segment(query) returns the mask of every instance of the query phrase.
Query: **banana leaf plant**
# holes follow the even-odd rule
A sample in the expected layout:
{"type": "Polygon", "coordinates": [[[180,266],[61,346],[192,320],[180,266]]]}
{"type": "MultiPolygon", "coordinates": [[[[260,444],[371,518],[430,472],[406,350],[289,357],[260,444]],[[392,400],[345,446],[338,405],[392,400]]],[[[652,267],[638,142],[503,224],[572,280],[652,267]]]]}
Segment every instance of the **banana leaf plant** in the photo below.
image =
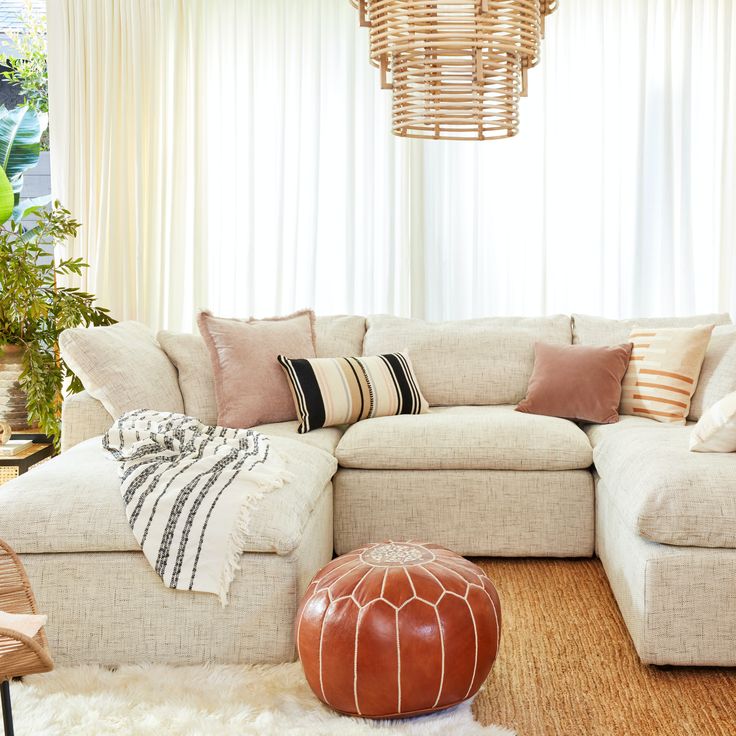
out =
{"type": "Polygon", "coordinates": [[[31,424],[36,424],[59,445],[62,388],[67,385],[70,392],[81,391],[82,385],[59,355],[58,336],[65,329],[78,326],[106,325],[114,322],[107,309],[96,306],[94,296],[77,288],[59,286],[57,282],[59,276],[80,276],[88,266],[81,258],[65,258],[59,255],[66,240],[75,236],[80,225],[58,201],[50,203],[51,197],[20,200],[24,173],[38,163],[41,136],[45,126],[45,117],[25,108],[6,109],[0,106],[0,352],[5,344],[23,346],[23,370],[18,380],[26,395],[26,406],[31,424]]]}
{"type": "MultiPolygon", "coordinates": [[[[47,126],[48,118],[46,114],[37,113],[24,106],[8,110],[4,105],[0,105],[0,165],[11,185],[14,198],[14,206],[18,206],[23,185],[23,173],[37,165],[40,155],[40,139],[47,126]]],[[[50,201],[50,196],[46,201],[50,201]]]]}

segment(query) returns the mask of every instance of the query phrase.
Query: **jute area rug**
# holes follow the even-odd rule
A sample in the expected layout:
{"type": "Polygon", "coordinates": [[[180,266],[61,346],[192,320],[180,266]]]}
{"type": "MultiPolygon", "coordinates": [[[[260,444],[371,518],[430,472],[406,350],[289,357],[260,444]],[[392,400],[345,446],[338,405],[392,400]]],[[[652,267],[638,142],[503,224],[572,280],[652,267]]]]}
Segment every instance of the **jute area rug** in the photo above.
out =
{"type": "Polygon", "coordinates": [[[609,586],[600,560],[497,560],[477,561],[495,583],[502,600],[503,628],[499,657],[474,707],[480,722],[501,723],[516,730],[519,736],[736,736],[736,668],[658,667],[640,663],[609,586]]]}
{"type": "Polygon", "coordinates": [[[309,690],[299,663],[271,666],[151,667],[121,667],[116,672],[94,667],[66,668],[11,684],[17,736],[239,736],[368,736],[379,733],[400,736],[513,736],[512,732],[495,726],[483,726],[476,722],[469,703],[438,714],[393,722],[359,720],[338,715],[323,706],[309,690]]]}

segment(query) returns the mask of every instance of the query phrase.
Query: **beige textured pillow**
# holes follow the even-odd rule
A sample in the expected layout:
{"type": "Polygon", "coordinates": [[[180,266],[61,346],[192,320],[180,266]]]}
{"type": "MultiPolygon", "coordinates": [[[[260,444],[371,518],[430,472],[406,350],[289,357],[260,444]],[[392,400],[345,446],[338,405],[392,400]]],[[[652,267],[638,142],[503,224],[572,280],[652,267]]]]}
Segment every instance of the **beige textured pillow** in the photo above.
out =
{"type": "Polygon", "coordinates": [[[664,423],[684,424],[689,411],[691,398],[696,388],[700,371],[714,325],[706,325],[689,328],[666,328],[634,327],[629,336],[629,340],[634,345],[626,374],[623,381],[620,413],[651,418],[664,423]]]}
{"type": "Polygon", "coordinates": [[[184,410],[187,415],[195,417],[207,425],[215,425],[217,421],[217,406],[215,393],[214,376],[209,352],[203,338],[198,335],[160,331],[156,337],[178,372],[178,380],[184,403],[184,410]]]}
{"type": "Polygon", "coordinates": [[[102,403],[107,411],[115,418],[130,410],[145,409],[183,413],[184,405],[175,368],[156,340],[152,332],[143,324],[133,321],[126,321],[109,326],[68,329],[61,333],[59,341],[62,358],[80,379],[88,393],[102,403]]]}
{"type": "Polygon", "coordinates": [[[209,352],[213,371],[219,426],[245,428],[265,423],[296,420],[296,412],[287,380],[277,360],[279,355],[290,357],[315,357],[314,338],[314,314],[310,309],[284,317],[259,320],[244,320],[219,318],[206,311],[198,314],[198,326],[209,352]]]}
{"type": "Polygon", "coordinates": [[[691,433],[689,447],[690,451],[727,453],[736,451],[736,392],[733,392],[711,406],[694,427],[691,433]]]}
{"type": "Polygon", "coordinates": [[[697,388],[692,398],[689,417],[689,421],[698,421],[710,407],[730,393],[736,391],[736,326],[716,326],[711,337],[702,366],[697,388]]]}

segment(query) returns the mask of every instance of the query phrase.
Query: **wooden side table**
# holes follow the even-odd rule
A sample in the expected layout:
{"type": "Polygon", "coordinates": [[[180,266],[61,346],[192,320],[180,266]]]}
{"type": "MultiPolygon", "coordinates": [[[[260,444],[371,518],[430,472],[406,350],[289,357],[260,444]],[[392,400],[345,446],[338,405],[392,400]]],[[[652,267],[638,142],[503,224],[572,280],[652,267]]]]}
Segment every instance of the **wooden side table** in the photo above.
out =
{"type": "Polygon", "coordinates": [[[53,444],[43,435],[36,432],[18,432],[12,434],[12,439],[33,439],[33,444],[16,455],[5,457],[0,457],[0,486],[26,472],[35,465],[53,456],[53,444]]]}

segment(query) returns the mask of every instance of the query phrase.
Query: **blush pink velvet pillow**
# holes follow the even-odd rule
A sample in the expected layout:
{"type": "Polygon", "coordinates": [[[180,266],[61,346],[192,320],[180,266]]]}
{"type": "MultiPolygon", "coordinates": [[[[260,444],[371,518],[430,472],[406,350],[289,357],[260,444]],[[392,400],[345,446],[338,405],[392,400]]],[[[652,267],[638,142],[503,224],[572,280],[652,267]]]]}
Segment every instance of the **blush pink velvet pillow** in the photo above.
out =
{"type": "Polygon", "coordinates": [[[308,309],[285,317],[259,320],[246,320],[219,318],[206,311],[198,314],[198,326],[209,352],[213,367],[216,399],[219,425],[234,428],[246,428],[265,423],[296,420],[296,412],[288,383],[277,359],[278,354],[296,358],[315,357],[314,326],[314,313],[308,309]]]}
{"type": "Polygon", "coordinates": [[[632,343],[608,347],[581,345],[554,345],[536,342],[534,367],[529,383],[526,397],[517,407],[517,411],[601,424],[615,423],[619,420],[618,410],[622,389],[622,381],[626,373],[632,348],[632,343]]]}

